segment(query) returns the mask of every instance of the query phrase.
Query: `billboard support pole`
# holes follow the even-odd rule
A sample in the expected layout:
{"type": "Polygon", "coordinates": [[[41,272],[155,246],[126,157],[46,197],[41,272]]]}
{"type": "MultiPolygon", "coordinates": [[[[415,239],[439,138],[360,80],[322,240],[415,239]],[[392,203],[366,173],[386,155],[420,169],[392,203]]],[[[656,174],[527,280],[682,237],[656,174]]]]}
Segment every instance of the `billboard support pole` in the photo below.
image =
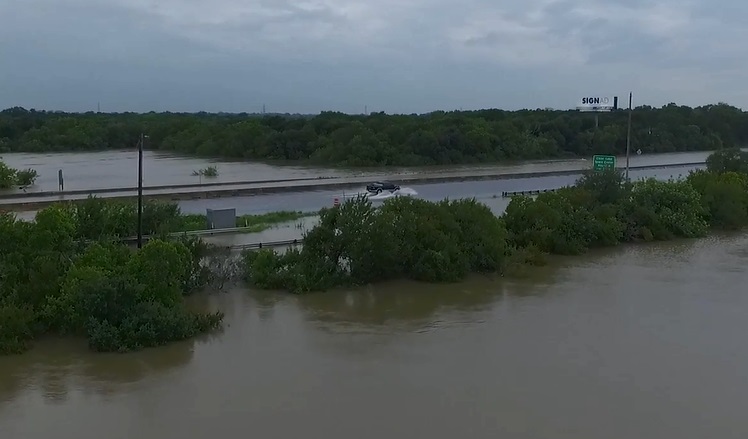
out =
{"type": "Polygon", "coordinates": [[[599,123],[599,114],[600,113],[596,112],[594,113],[595,119],[595,127],[593,133],[592,143],[593,151],[596,151],[597,141],[597,135],[599,123]]]}

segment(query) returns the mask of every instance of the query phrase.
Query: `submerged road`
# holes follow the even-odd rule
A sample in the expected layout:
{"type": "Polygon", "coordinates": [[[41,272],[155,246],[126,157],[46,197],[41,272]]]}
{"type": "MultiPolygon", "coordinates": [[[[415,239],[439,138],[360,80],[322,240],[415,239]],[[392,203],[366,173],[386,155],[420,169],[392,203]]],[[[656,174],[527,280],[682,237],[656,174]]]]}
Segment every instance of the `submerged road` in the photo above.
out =
{"type": "MultiPolygon", "coordinates": [[[[185,200],[177,202],[184,213],[204,214],[206,209],[235,208],[238,215],[267,213],[275,211],[290,210],[309,212],[317,211],[322,208],[332,206],[334,198],[344,199],[344,195],[355,194],[361,190],[360,185],[353,185],[345,189],[312,191],[210,199],[185,200]]],[[[578,175],[562,175],[558,176],[533,177],[488,181],[472,181],[445,183],[417,184],[403,186],[403,192],[413,190],[416,197],[432,201],[436,201],[446,198],[456,199],[474,197],[485,202],[495,209],[502,210],[506,203],[501,200],[501,192],[506,191],[520,191],[550,189],[555,189],[572,184],[578,179],[578,175]]],[[[676,178],[687,175],[691,170],[704,169],[703,165],[630,171],[631,179],[654,177],[660,179],[676,178]]],[[[25,209],[26,211],[19,214],[21,218],[33,217],[33,209],[25,209]]]]}
{"type": "MultiPolygon", "coordinates": [[[[324,207],[331,207],[336,196],[342,199],[344,194],[354,194],[361,190],[360,186],[353,186],[346,191],[335,190],[312,191],[300,193],[290,193],[228,198],[191,200],[180,201],[179,204],[184,213],[205,213],[206,209],[236,208],[238,214],[257,214],[283,210],[316,211],[324,207]]],[[[456,199],[461,198],[494,199],[501,198],[501,191],[514,191],[554,189],[573,184],[579,177],[575,175],[563,175],[559,176],[534,177],[489,181],[474,181],[426,184],[416,184],[403,186],[403,190],[412,189],[417,193],[416,197],[436,202],[445,198],[456,199]]],[[[662,169],[652,169],[632,171],[629,176],[633,179],[653,177],[660,179],[676,178],[687,175],[692,170],[705,168],[703,166],[686,166],[662,169]]]]}
{"type": "MultiPolygon", "coordinates": [[[[413,175],[432,175],[458,172],[473,173],[533,173],[584,168],[591,166],[591,157],[581,158],[554,159],[484,164],[430,166],[421,167],[333,168],[285,164],[281,166],[256,162],[216,160],[170,154],[158,151],[145,151],[143,163],[143,182],[146,187],[171,187],[232,185],[238,182],[252,182],[288,180],[362,177],[379,178],[383,175],[396,179],[413,175]],[[220,174],[213,178],[200,178],[192,175],[194,170],[202,169],[208,166],[216,166],[220,174]]],[[[65,192],[133,189],[137,184],[137,151],[130,150],[81,153],[4,153],[2,158],[8,165],[18,169],[32,168],[38,171],[39,177],[34,186],[26,189],[27,193],[55,193],[58,189],[58,170],[64,171],[65,192]]],[[[704,162],[711,151],[667,153],[632,155],[631,166],[653,165],[704,162]]],[[[11,195],[25,196],[24,191],[16,189],[0,190],[0,198],[11,195]]],[[[625,157],[617,157],[619,166],[625,166],[625,157]]]]}
{"type": "MultiPolygon", "coordinates": [[[[554,179],[561,178],[565,181],[573,181],[590,167],[576,161],[572,163],[566,162],[553,164],[552,169],[540,172],[483,170],[461,171],[447,171],[439,173],[391,176],[383,175],[378,176],[322,178],[294,180],[277,180],[273,181],[224,183],[199,186],[190,185],[144,188],[143,195],[149,198],[175,201],[200,200],[222,198],[236,199],[242,197],[302,193],[307,194],[317,192],[335,193],[356,191],[362,191],[368,182],[393,178],[402,187],[421,187],[429,185],[446,184],[457,182],[472,183],[483,181],[493,186],[502,181],[519,181],[544,178],[554,179]]],[[[28,194],[18,193],[0,196],[0,208],[16,210],[28,210],[37,209],[57,202],[81,200],[91,195],[103,198],[120,198],[131,199],[137,197],[137,190],[130,188],[119,188],[53,193],[48,192],[28,194]]],[[[631,166],[632,173],[668,169],[674,172],[680,169],[691,169],[703,165],[702,161],[701,162],[671,163],[642,164],[631,166]]]]}

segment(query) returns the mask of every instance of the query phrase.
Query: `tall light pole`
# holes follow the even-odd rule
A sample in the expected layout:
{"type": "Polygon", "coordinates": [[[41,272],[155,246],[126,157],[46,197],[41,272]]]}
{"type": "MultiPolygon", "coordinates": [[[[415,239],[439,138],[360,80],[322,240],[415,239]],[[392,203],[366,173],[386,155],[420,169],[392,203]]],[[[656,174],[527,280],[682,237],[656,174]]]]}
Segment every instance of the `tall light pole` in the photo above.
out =
{"type": "Polygon", "coordinates": [[[138,204],[137,227],[137,245],[138,249],[142,248],[142,224],[143,202],[143,196],[142,192],[143,188],[143,155],[144,141],[148,136],[141,132],[139,143],[138,141],[138,204]]]}
{"type": "Polygon", "coordinates": [[[631,131],[632,119],[632,91],[629,95],[628,118],[627,136],[626,145],[626,168],[625,175],[627,182],[629,179],[630,152],[631,131]]]}

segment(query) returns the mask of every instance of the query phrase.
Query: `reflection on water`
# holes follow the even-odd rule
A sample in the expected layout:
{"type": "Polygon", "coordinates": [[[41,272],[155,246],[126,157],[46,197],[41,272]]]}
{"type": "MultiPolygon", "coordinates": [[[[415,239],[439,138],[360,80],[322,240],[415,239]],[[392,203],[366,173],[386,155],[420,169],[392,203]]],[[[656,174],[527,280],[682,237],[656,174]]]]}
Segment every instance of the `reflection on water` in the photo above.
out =
{"type": "Polygon", "coordinates": [[[434,317],[446,312],[453,316],[458,313],[465,313],[472,318],[473,314],[491,308],[495,301],[513,295],[521,297],[545,293],[552,284],[548,267],[543,267],[532,282],[503,281],[493,277],[474,276],[464,283],[433,285],[409,281],[388,282],[351,291],[330,292],[329,294],[300,296],[297,302],[298,306],[306,313],[309,321],[317,323],[317,328],[335,330],[383,331],[388,333],[415,330],[424,330],[437,327],[442,321],[434,317]]]}
{"type": "Polygon", "coordinates": [[[609,439],[649,437],[661,439],[748,438],[743,407],[748,403],[748,296],[744,286],[748,280],[748,235],[730,235],[700,240],[641,245],[594,251],[582,257],[556,259],[530,279],[515,281],[475,276],[463,283],[433,286],[412,282],[390,282],[377,286],[305,296],[241,290],[196,298],[192,305],[226,310],[226,328],[216,336],[130,355],[95,355],[76,342],[47,340],[26,355],[0,358],[0,437],[31,439],[145,438],[286,437],[314,434],[335,438],[423,437],[609,439]]]}
{"type": "Polygon", "coordinates": [[[70,393],[93,394],[104,396],[127,392],[131,387],[144,380],[156,379],[163,374],[191,360],[194,340],[173,344],[163,348],[145,351],[127,355],[111,354],[96,354],[89,351],[85,343],[78,340],[56,339],[47,339],[36,343],[36,347],[28,353],[18,356],[0,357],[0,411],[4,405],[13,403],[18,394],[32,390],[48,401],[65,402],[68,398],[70,393]]]}

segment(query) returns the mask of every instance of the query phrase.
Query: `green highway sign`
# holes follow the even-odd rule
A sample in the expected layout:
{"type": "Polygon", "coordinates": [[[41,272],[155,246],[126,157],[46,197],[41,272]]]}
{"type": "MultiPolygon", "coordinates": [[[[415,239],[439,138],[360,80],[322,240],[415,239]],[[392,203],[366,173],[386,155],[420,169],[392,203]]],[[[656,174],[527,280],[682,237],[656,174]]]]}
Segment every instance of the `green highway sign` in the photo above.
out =
{"type": "Polygon", "coordinates": [[[597,171],[608,169],[615,169],[616,165],[616,156],[612,155],[593,155],[593,169],[597,171]]]}

